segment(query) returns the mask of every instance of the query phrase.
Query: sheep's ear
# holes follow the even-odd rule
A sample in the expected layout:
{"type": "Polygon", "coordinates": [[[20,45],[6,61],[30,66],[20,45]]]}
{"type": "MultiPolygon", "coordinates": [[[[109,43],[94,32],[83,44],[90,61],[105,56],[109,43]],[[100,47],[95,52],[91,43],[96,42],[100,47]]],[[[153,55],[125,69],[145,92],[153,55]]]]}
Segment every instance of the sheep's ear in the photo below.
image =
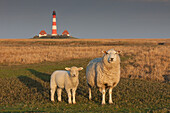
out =
{"type": "Polygon", "coordinates": [[[83,70],[83,67],[79,67],[78,70],[79,71],[83,70]]]}
{"type": "Polygon", "coordinates": [[[102,51],[102,53],[108,54],[107,51],[102,51]]]}
{"type": "Polygon", "coordinates": [[[66,66],[65,70],[70,71],[72,69],[67,67],[66,66]]]}
{"type": "Polygon", "coordinates": [[[121,52],[122,51],[117,51],[116,54],[120,54],[121,52]]]}

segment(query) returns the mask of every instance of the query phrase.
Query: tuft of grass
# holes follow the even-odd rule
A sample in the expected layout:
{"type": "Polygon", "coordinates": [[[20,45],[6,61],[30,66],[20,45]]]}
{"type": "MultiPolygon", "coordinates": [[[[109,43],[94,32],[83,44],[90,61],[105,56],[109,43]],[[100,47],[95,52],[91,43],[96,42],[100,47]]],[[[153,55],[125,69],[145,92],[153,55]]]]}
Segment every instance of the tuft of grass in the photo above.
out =
{"type": "MultiPolygon", "coordinates": [[[[1,66],[0,69],[0,112],[60,112],[169,112],[170,106],[170,84],[153,81],[148,81],[144,80],[136,79],[121,78],[120,82],[117,87],[113,89],[113,104],[111,105],[108,104],[108,91],[106,97],[106,105],[101,105],[101,94],[95,87],[92,91],[92,101],[88,101],[88,88],[86,82],[85,74],[86,66],[91,59],[73,59],[73,60],[58,62],[46,62],[38,64],[21,65],[13,66],[1,66]],[[50,100],[50,88],[49,83],[52,72],[56,70],[64,70],[65,67],[69,67],[74,66],[80,66],[84,67],[84,70],[80,72],[79,78],[80,82],[77,90],[76,97],[77,105],[69,105],[67,102],[67,94],[65,90],[63,90],[62,95],[62,102],[57,102],[57,95],[55,94],[55,101],[53,104],[50,100]]],[[[124,76],[123,72],[120,76],[124,76]]]]}

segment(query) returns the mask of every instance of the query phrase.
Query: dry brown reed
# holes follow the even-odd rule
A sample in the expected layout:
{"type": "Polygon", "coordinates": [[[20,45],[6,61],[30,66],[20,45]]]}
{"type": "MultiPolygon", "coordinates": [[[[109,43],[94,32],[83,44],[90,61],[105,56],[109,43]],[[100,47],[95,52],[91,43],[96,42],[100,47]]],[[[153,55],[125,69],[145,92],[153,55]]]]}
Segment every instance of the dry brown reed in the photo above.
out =
{"type": "MultiPolygon", "coordinates": [[[[73,59],[88,58],[92,58],[101,57],[102,55],[101,51],[103,50],[107,50],[113,48],[116,50],[118,50],[122,51],[121,55],[122,61],[122,66],[121,70],[122,74],[122,77],[131,78],[140,78],[150,80],[164,81],[163,75],[169,75],[170,66],[169,62],[170,54],[169,55],[170,46],[168,45],[155,45],[159,42],[164,42],[168,40],[134,40],[129,40],[125,39],[127,40],[56,40],[59,41],[74,41],[78,41],[78,44],[80,44],[80,41],[90,41],[92,42],[97,41],[101,41],[101,43],[116,41],[118,42],[123,41],[127,43],[130,43],[130,45],[123,45],[103,46],[105,45],[98,46],[92,45],[94,46],[88,46],[88,44],[85,46],[78,45],[74,46],[70,45],[65,46],[59,45],[50,45],[49,42],[44,42],[49,40],[15,40],[4,40],[0,40],[0,64],[6,65],[27,64],[38,63],[46,61],[51,61],[49,62],[68,60],[73,59]],[[146,45],[147,46],[134,44],[139,42],[144,44],[149,43],[149,44],[153,44],[152,46],[146,45]],[[24,43],[17,45],[16,41],[23,41],[24,43]],[[42,42],[39,44],[32,43],[37,41],[38,41],[42,42]],[[32,42],[28,44],[27,43],[27,42],[32,42]],[[42,44],[44,43],[49,43],[47,44],[42,44]]],[[[50,42],[52,41],[51,39],[50,42]]]]}

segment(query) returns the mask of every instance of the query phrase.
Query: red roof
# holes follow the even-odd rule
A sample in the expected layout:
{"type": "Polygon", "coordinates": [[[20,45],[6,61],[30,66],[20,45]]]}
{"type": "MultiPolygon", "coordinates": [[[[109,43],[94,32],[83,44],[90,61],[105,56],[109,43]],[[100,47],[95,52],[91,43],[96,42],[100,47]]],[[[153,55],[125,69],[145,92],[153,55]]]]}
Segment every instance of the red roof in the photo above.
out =
{"type": "Polygon", "coordinates": [[[70,33],[66,30],[63,30],[65,31],[61,34],[64,35],[68,35],[70,33]]]}
{"type": "Polygon", "coordinates": [[[46,30],[42,30],[39,34],[43,35],[46,34],[48,34],[44,31],[46,30]]]}

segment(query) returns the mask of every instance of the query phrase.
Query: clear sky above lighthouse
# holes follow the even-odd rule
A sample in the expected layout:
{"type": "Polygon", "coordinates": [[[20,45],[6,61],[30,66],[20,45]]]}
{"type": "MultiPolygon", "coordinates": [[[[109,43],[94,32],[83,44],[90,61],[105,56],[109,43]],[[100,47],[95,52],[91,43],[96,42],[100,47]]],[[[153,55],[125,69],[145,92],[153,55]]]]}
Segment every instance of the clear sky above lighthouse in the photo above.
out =
{"type": "Polygon", "coordinates": [[[45,30],[50,35],[52,31],[52,11],[54,10],[56,11],[57,19],[58,34],[62,35],[61,34],[66,28],[72,36],[79,38],[170,38],[170,0],[0,0],[0,38],[31,38],[35,35],[37,35],[41,30],[45,30]]]}

